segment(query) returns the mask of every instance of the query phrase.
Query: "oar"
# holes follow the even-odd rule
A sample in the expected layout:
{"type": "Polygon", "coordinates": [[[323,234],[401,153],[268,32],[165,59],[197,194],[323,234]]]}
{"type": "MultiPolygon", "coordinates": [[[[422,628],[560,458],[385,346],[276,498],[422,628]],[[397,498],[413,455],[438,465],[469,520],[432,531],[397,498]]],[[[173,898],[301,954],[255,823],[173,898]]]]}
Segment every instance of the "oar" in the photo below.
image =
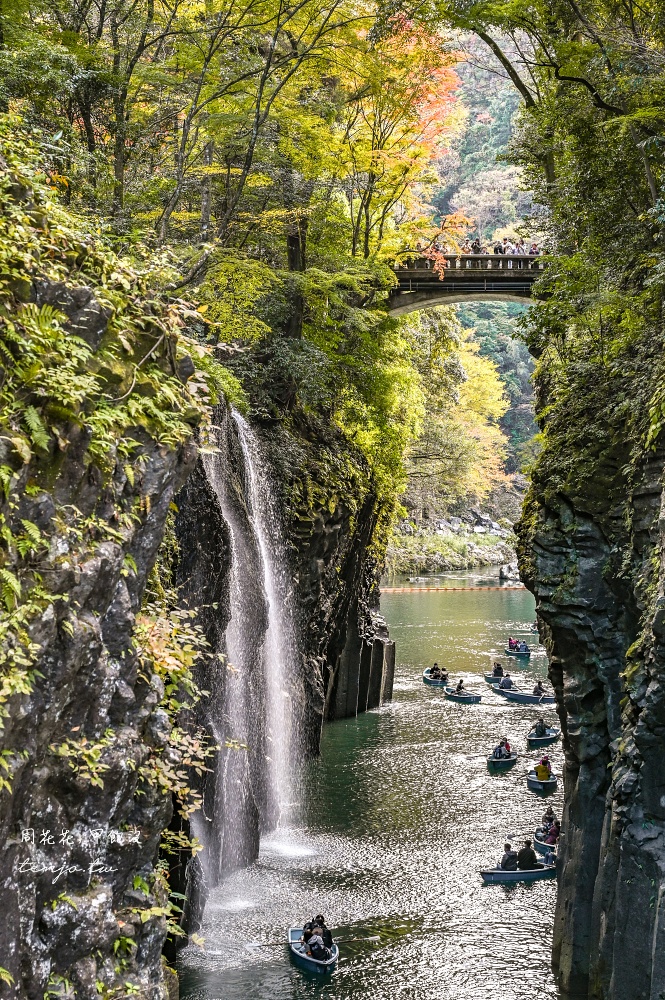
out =
{"type": "MultiPolygon", "coordinates": [[[[360,937],[341,939],[334,939],[334,944],[358,942],[380,942],[380,936],[371,936],[369,937],[360,937]]],[[[283,939],[274,941],[250,943],[245,947],[255,948],[282,945],[288,945],[293,942],[290,942],[283,939]]]]}

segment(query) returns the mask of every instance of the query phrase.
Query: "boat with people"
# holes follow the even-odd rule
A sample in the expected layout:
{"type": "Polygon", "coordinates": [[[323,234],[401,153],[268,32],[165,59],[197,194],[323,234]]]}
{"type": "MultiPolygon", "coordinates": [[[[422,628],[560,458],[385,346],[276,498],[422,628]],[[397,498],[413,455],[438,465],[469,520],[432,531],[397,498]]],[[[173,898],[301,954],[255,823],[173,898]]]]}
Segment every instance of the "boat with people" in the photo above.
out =
{"type": "Polygon", "coordinates": [[[531,654],[531,650],[527,648],[526,650],[513,649],[505,648],[503,653],[508,656],[526,659],[530,658],[531,654]]]}
{"type": "Polygon", "coordinates": [[[498,868],[480,871],[480,875],[485,883],[490,884],[528,882],[553,878],[556,876],[556,869],[555,865],[544,865],[543,867],[529,870],[517,870],[511,871],[498,868]]]}
{"type": "Polygon", "coordinates": [[[515,687],[507,688],[497,687],[496,690],[508,700],[523,704],[533,704],[537,705],[550,704],[555,704],[555,696],[546,694],[539,695],[517,690],[515,687]]]}
{"type": "Polygon", "coordinates": [[[432,677],[432,668],[429,667],[424,670],[422,675],[423,683],[429,686],[444,687],[450,683],[446,672],[443,676],[436,677],[432,677]]]}
{"type": "Polygon", "coordinates": [[[534,834],[533,845],[535,850],[542,855],[548,855],[550,852],[556,854],[556,844],[548,844],[545,840],[546,832],[541,828],[537,828],[534,834]]]}
{"type": "Polygon", "coordinates": [[[491,673],[484,673],[484,679],[488,684],[493,685],[498,685],[502,679],[502,676],[498,676],[491,673]]]}
{"type": "Polygon", "coordinates": [[[327,974],[333,972],[339,957],[339,946],[333,942],[330,949],[331,957],[324,960],[315,959],[303,946],[303,927],[289,927],[287,941],[291,958],[297,966],[306,971],[317,974],[327,974]]]}
{"type": "Polygon", "coordinates": [[[472,704],[481,703],[481,695],[473,694],[465,690],[459,693],[453,687],[445,687],[444,692],[445,698],[448,700],[461,703],[472,704]]]}
{"type": "Polygon", "coordinates": [[[542,779],[538,778],[535,770],[532,770],[527,773],[526,782],[528,788],[534,791],[548,793],[556,790],[558,783],[558,777],[552,773],[549,779],[542,779]]]}
{"type": "Polygon", "coordinates": [[[487,765],[490,770],[504,771],[509,769],[516,763],[518,756],[516,752],[512,752],[508,755],[503,757],[497,757],[492,754],[487,756],[487,765]]]}
{"type": "Polygon", "coordinates": [[[535,729],[530,732],[527,736],[527,742],[530,749],[539,748],[554,743],[561,736],[561,730],[557,727],[548,727],[544,736],[536,735],[535,729]]]}

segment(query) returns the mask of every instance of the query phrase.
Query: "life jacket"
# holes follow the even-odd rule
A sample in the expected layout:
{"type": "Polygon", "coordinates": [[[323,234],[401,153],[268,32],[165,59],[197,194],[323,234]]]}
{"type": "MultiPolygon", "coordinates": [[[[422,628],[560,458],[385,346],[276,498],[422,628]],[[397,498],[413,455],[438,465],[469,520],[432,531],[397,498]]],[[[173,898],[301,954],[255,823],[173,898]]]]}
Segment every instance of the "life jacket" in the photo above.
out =
{"type": "Polygon", "coordinates": [[[536,778],[541,781],[545,781],[550,779],[550,773],[549,769],[546,765],[538,763],[535,768],[536,778]]]}

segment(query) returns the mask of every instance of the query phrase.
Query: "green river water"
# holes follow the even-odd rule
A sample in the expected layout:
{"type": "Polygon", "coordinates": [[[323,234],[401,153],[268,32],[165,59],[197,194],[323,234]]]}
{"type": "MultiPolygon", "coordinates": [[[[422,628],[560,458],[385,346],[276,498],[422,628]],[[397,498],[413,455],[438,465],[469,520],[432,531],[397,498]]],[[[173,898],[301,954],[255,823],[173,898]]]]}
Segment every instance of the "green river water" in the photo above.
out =
{"type": "MultiPolygon", "coordinates": [[[[301,821],[266,838],[257,864],[234,874],[212,893],[206,911],[204,952],[189,948],[180,959],[182,1000],[357,1000],[553,1000],[559,996],[549,965],[555,882],[510,886],[483,886],[477,870],[496,864],[506,835],[533,831],[543,811],[543,800],[526,789],[525,774],[535,754],[527,750],[525,735],[540,711],[506,703],[482,681],[492,651],[501,650],[509,633],[535,641],[527,630],[534,617],[534,601],[524,589],[384,593],[380,604],[398,648],[394,701],[380,710],[325,727],[320,758],[303,766],[301,821]],[[357,943],[344,946],[336,971],[326,979],[309,976],[291,965],[284,946],[252,947],[254,943],[282,938],[286,927],[321,911],[341,936],[379,935],[380,944],[357,943]],[[436,659],[483,696],[481,705],[467,706],[446,702],[441,692],[424,686],[420,674],[436,659]],[[506,775],[489,775],[484,758],[501,735],[508,735],[522,756],[506,775]]],[[[492,570],[484,574],[450,574],[438,585],[480,587],[499,583],[492,570]]],[[[543,651],[511,673],[530,682],[547,674],[543,651]]],[[[563,760],[559,744],[549,753],[558,774],[563,760]]],[[[550,799],[560,815],[561,789],[550,799]]]]}

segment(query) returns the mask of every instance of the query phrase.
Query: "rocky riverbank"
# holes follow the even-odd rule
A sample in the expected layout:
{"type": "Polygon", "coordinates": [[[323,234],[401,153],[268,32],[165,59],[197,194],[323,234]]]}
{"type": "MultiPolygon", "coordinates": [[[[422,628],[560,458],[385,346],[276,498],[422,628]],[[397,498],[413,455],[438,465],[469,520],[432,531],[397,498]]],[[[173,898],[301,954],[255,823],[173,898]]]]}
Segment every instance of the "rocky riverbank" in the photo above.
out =
{"type": "Polygon", "coordinates": [[[389,577],[400,575],[416,575],[467,569],[477,566],[501,565],[511,563],[516,559],[511,521],[503,520],[497,522],[489,515],[477,510],[472,510],[463,517],[449,517],[431,524],[417,524],[409,519],[397,525],[388,545],[385,560],[385,574],[389,577]]]}
{"type": "Polygon", "coordinates": [[[446,571],[470,569],[476,566],[490,566],[507,564],[515,560],[515,550],[508,541],[491,534],[481,536],[461,537],[450,533],[432,534],[425,533],[412,536],[394,536],[387,549],[385,571],[387,576],[428,574],[446,571]]]}

